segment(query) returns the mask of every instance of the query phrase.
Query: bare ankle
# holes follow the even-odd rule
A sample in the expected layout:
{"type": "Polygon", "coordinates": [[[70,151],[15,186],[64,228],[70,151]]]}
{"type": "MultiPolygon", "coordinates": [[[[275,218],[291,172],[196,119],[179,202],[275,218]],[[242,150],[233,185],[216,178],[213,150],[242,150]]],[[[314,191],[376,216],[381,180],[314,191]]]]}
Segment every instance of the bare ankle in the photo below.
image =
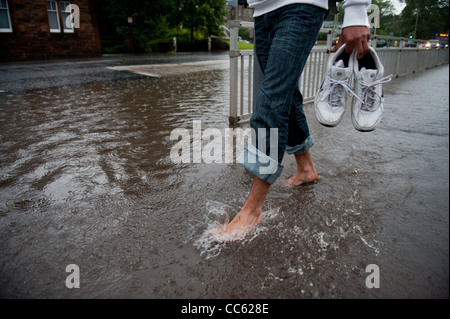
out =
{"type": "Polygon", "coordinates": [[[256,205],[245,203],[241,210],[241,212],[245,214],[258,216],[262,214],[262,207],[258,205],[256,205]]]}

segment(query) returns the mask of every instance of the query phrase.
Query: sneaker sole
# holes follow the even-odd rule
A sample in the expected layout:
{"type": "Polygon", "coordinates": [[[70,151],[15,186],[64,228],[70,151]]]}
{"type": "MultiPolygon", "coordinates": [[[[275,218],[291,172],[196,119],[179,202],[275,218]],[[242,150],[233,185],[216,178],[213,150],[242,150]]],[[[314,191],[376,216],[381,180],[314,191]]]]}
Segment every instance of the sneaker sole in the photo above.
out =
{"type": "Polygon", "coordinates": [[[325,121],[321,116],[319,112],[318,113],[316,106],[315,108],[315,112],[316,118],[321,125],[328,127],[335,127],[340,123],[344,116],[345,112],[344,110],[344,112],[340,118],[337,121],[333,122],[325,121]]]}
{"type": "Polygon", "coordinates": [[[381,115],[380,117],[373,126],[369,127],[363,127],[359,125],[356,121],[352,110],[352,115],[351,117],[353,125],[355,129],[361,132],[370,132],[375,130],[376,127],[376,125],[377,127],[381,120],[381,115]]]}

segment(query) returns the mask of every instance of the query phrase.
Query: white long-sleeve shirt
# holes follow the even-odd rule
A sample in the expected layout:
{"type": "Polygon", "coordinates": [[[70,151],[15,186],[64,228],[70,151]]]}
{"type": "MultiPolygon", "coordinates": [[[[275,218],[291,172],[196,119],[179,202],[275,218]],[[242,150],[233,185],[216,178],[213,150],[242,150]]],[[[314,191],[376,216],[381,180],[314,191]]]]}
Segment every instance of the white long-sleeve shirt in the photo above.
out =
{"type": "MultiPolygon", "coordinates": [[[[371,4],[371,0],[346,0],[343,5],[344,13],[344,19],[342,27],[355,26],[370,26],[367,13],[367,7],[371,4]]],[[[247,0],[250,7],[254,8],[254,16],[256,17],[275,10],[286,5],[297,3],[311,4],[328,10],[328,0],[247,0]]]]}

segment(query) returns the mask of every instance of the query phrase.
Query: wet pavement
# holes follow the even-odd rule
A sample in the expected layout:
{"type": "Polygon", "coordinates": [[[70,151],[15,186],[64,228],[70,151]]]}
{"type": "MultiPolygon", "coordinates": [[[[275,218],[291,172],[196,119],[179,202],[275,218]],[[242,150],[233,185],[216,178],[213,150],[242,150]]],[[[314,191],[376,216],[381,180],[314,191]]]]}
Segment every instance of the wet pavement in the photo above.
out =
{"type": "MultiPolygon", "coordinates": [[[[322,127],[315,119],[312,103],[305,108],[316,144],[311,151],[320,177],[318,182],[293,189],[287,189],[277,184],[272,187],[265,204],[262,224],[254,234],[239,242],[217,243],[208,236],[208,230],[236,214],[247,196],[252,179],[239,164],[173,164],[169,154],[175,142],[169,138],[173,129],[182,128],[192,131],[194,120],[200,120],[203,128],[228,129],[229,72],[226,66],[227,54],[176,54],[126,57],[113,56],[100,59],[0,64],[0,296],[8,298],[448,298],[449,204],[449,65],[392,81],[385,86],[385,114],[379,127],[372,133],[359,133],[352,127],[349,111],[337,128],[322,127]],[[68,289],[66,267],[71,263],[80,267],[80,289],[68,289]],[[365,268],[372,263],[379,267],[380,288],[367,288],[366,279],[370,274],[365,268]],[[121,66],[150,64],[147,75],[118,70],[121,66]]],[[[285,156],[282,178],[288,178],[295,170],[294,158],[285,156]]]]}

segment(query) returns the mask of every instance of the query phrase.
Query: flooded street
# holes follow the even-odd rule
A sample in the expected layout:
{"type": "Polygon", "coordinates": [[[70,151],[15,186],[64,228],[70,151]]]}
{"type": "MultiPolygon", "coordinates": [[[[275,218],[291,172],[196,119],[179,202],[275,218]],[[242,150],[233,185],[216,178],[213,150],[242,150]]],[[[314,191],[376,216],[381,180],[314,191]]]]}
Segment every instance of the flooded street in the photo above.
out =
{"type": "MultiPolygon", "coordinates": [[[[8,298],[448,298],[449,240],[449,88],[448,65],[390,82],[385,87],[385,114],[379,127],[372,133],[359,133],[352,127],[349,108],[340,126],[331,129],[321,126],[315,118],[312,103],[305,108],[316,144],[311,150],[319,176],[319,182],[289,190],[278,183],[271,188],[265,204],[262,223],[254,234],[239,242],[217,243],[208,234],[208,230],[236,214],[248,195],[252,179],[240,164],[172,163],[170,152],[176,141],[170,139],[171,130],[182,127],[192,133],[194,120],[201,121],[202,128],[228,129],[229,95],[228,54],[177,54],[142,57],[111,57],[89,60],[0,64],[0,297],[8,298]],[[80,289],[68,289],[65,283],[69,263],[80,267],[80,289]],[[380,272],[380,288],[366,288],[366,266],[377,264],[380,272]],[[120,70],[121,66],[155,64],[146,75],[120,70]]],[[[282,179],[288,178],[296,171],[294,158],[286,155],[282,179]]]]}

